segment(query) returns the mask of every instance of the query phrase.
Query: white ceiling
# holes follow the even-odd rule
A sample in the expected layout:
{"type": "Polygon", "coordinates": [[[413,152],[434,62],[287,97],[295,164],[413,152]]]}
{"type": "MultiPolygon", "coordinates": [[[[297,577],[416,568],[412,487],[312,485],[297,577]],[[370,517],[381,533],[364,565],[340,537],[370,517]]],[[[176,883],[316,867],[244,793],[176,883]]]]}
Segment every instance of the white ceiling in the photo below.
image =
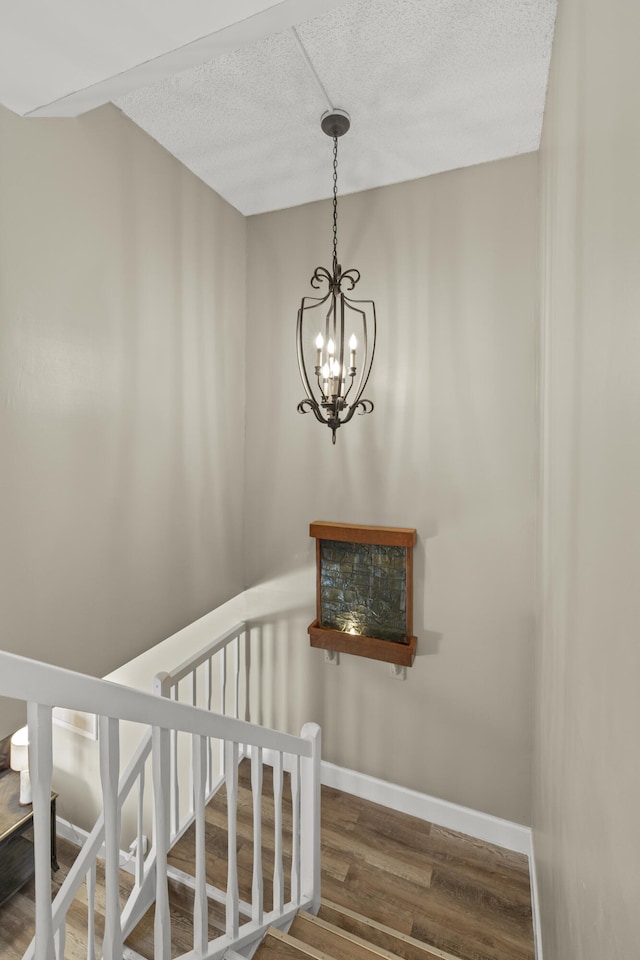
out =
{"type": "Polygon", "coordinates": [[[331,141],[320,131],[320,117],[330,104],[350,112],[353,127],[340,143],[340,193],[352,192],[536,150],[539,144],[557,0],[236,0],[232,3],[207,0],[113,0],[107,5],[78,0],[32,0],[3,6],[0,15],[0,101],[19,114],[33,116],[74,116],[110,100],[242,213],[252,214],[328,197],[331,191],[331,141]]]}

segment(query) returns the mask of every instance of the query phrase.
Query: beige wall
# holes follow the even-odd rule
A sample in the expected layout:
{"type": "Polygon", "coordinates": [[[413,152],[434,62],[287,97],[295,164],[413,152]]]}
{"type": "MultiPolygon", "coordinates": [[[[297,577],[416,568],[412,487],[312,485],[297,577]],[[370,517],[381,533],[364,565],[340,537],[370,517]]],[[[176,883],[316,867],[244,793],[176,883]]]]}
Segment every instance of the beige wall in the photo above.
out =
{"type": "MultiPolygon", "coordinates": [[[[245,220],[111,106],[74,121],[24,120],[0,109],[0,545],[1,648],[102,675],[244,588],[241,553],[244,415],[245,220]]],[[[11,701],[0,702],[0,736],[18,724],[11,701]]]]}
{"type": "Polygon", "coordinates": [[[322,723],[324,759],[516,821],[529,822],[534,573],[536,406],[535,371],[537,279],[537,157],[528,155],[340,199],[340,258],[344,267],[357,266],[363,273],[358,295],[375,299],[379,316],[378,353],[367,395],[377,406],[371,417],[357,417],[340,431],[334,448],[329,430],[295,410],[304,393],[296,371],[294,332],[296,311],[314,268],[330,257],[330,204],[321,203],[250,218],[248,227],[246,582],[255,583],[307,566],[309,589],[287,631],[293,686],[280,692],[271,722],[284,718],[292,731],[309,718],[322,723]],[[417,527],[415,631],[419,639],[418,657],[406,683],[392,680],[385,665],[343,655],[339,668],[324,666],[322,652],[309,649],[305,626],[313,618],[313,545],[308,536],[309,521],[319,519],[417,527]]]}
{"type": "Polygon", "coordinates": [[[640,8],[623,0],[564,0],[559,7],[541,157],[542,217],[542,296],[544,345],[543,442],[542,633],[536,675],[534,840],[541,896],[545,960],[626,960],[640,951],[640,766],[638,759],[640,648],[638,637],[640,618],[640,235],[640,99],[637,70],[637,39],[640,32],[640,8]]]}
{"type": "MultiPolygon", "coordinates": [[[[111,107],[76,121],[27,121],[3,112],[0,189],[2,446],[8,467],[3,472],[2,647],[101,675],[119,666],[250,583],[265,583],[298,571],[295,605],[288,596],[256,635],[251,695],[261,721],[296,731],[309,718],[323,723],[325,759],[512,820],[529,822],[535,458],[536,157],[527,156],[340,199],[341,259],[362,270],[361,295],[375,298],[381,319],[378,355],[369,392],[377,411],[344,427],[332,448],[329,431],[295,412],[302,391],[295,372],[294,319],[310,273],[330,252],[329,204],[316,204],[245,221],[111,107]],[[309,650],[305,628],[313,613],[313,550],[307,524],[317,518],[413,526],[418,528],[415,625],[420,652],[406,684],[390,679],[386,666],[344,656],[340,668],[324,667],[321,652],[309,650]],[[248,295],[246,446],[244,432],[245,288],[248,295]],[[248,232],[248,275],[245,287],[245,228],[248,232]]],[[[0,716],[8,731],[15,723],[4,701],[0,716]]]]}

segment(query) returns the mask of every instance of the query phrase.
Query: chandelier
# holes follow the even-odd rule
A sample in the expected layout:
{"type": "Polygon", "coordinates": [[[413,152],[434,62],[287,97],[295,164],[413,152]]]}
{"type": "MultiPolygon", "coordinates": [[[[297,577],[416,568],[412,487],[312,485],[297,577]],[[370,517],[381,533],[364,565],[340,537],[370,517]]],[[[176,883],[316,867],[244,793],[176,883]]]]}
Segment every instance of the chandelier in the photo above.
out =
{"type": "Polygon", "coordinates": [[[372,402],[362,398],[370,373],[374,355],[376,335],[375,302],[349,298],[360,278],[359,270],[353,268],[343,271],[337,257],[337,199],[338,139],[350,129],[349,115],[339,110],[325,112],[321,119],[322,131],[333,139],[333,254],[331,270],[321,266],[316,268],[310,282],[312,288],[319,291],[326,284],[325,296],[303,296],[297,317],[297,352],[299,369],[306,396],[296,407],[300,413],[312,412],[318,421],[331,428],[334,445],[338,428],[349,421],[356,412],[363,414],[370,413],[374,407],[372,402]]]}

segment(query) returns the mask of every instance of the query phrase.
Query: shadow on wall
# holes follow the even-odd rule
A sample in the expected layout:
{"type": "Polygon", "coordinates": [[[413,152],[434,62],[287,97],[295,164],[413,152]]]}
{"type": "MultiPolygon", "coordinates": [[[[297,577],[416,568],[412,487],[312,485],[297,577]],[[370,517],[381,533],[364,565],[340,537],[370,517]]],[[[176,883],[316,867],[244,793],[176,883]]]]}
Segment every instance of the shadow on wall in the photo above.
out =
{"type": "Polygon", "coordinates": [[[439,654],[443,633],[427,629],[428,613],[428,596],[427,585],[429,572],[428,567],[426,549],[427,540],[435,538],[437,534],[437,529],[434,522],[428,531],[418,529],[417,543],[414,549],[413,592],[413,613],[414,633],[417,638],[417,644],[416,657],[439,654]]]}
{"type": "MultiPolygon", "coordinates": [[[[240,698],[245,710],[243,718],[262,725],[273,726],[296,734],[300,731],[290,725],[293,717],[299,717],[298,709],[289,710],[293,701],[297,708],[304,696],[304,703],[313,714],[304,718],[321,723],[325,682],[324,672],[314,668],[321,653],[310,651],[308,627],[315,618],[315,566],[289,572],[262,583],[258,587],[248,591],[252,608],[269,605],[270,611],[246,619],[247,629],[243,651],[247,667],[240,698]],[[288,601],[308,594],[308,603],[302,604],[288,601]],[[264,602],[268,596],[274,603],[264,602]]],[[[440,654],[443,633],[426,627],[432,616],[429,607],[428,584],[429,576],[426,542],[438,535],[434,525],[428,532],[419,529],[414,554],[413,599],[413,632],[417,638],[416,658],[440,654]]]]}
{"type": "Polygon", "coordinates": [[[298,734],[303,723],[313,721],[321,723],[324,715],[325,679],[323,672],[305,669],[305,661],[311,652],[307,630],[311,618],[309,605],[305,605],[248,621],[245,642],[246,671],[244,677],[245,719],[263,726],[298,734]]]}

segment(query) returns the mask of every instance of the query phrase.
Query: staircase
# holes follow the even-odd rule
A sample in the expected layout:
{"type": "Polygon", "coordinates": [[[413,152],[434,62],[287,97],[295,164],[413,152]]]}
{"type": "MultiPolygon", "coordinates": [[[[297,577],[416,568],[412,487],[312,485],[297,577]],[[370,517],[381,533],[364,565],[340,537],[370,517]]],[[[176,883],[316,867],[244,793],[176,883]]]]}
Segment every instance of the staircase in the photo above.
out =
{"type": "Polygon", "coordinates": [[[298,738],[239,719],[241,642],[246,626],[241,623],[174,670],[157,677],[153,695],[0,651],[0,695],[24,700],[27,705],[33,802],[35,881],[35,936],[23,960],[64,960],[69,912],[80,896],[87,902],[86,959],[95,960],[100,949],[104,960],[123,960],[126,940],[153,907],[153,960],[175,960],[171,933],[170,880],[176,879],[192,891],[192,914],[189,919],[190,947],[178,955],[186,960],[221,960],[229,950],[250,949],[271,925],[285,926],[300,908],[315,910],[320,903],[320,731],[316,724],[306,724],[298,738]],[[98,719],[98,744],[103,810],[51,903],[51,834],[50,801],[53,770],[53,707],[95,714],[98,719]],[[227,869],[221,886],[208,883],[207,803],[224,786],[226,797],[225,840],[227,869]],[[238,777],[240,760],[249,756],[253,816],[251,832],[252,863],[244,896],[239,895],[244,878],[238,863],[238,777]],[[273,800],[273,869],[269,902],[265,904],[261,807],[265,766],[270,770],[273,800]],[[135,812],[134,884],[123,906],[120,894],[120,868],[124,816],[135,812]],[[192,876],[169,864],[171,850],[190,827],[193,831],[192,876]],[[127,769],[121,772],[121,724],[137,724],[143,735],[127,769]],[[285,869],[283,850],[283,770],[290,771],[291,853],[285,869]],[[223,907],[223,926],[211,937],[209,918],[211,900],[223,907]],[[104,858],[103,890],[98,890],[99,858],[104,858]],[[154,838],[149,850],[145,850],[144,836],[154,838]],[[95,920],[104,917],[103,932],[95,920]],[[219,692],[214,705],[214,680],[219,692]]]}
{"type": "Polygon", "coordinates": [[[330,960],[457,960],[450,955],[338,905],[323,900],[317,916],[299,910],[287,934],[276,928],[270,928],[258,950],[254,955],[254,960],[330,960]]]}
{"type": "MultiPolygon", "coordinates": [[[[267,958],[329,960],[459,960],[454,956],[344,907],[323,899],[317,916],[300,910],[286,933],[276,927],[269,928],[262,943],[253,955],[254,959],[267,958]]],[[[171,882],[169,892],[173,952],[188,951],[192,932],[193,896],[190,890],[178,882],[171,882]]],[[[125,943],[124,956],[127,960],[154,960],[154,910],[153,906],[125,943]]],[[[86,911],[86,897],[81,897],[75,904],[68,921],[67,956],[72,960],[83,954],[83,915],[86,911]]],[[[209,916],[209,933],[211,940],[224,929],[224,910],[210,903],[209,916]]],[[[97,926],[101,935],[104,921],[101,911],[104,906],[104,872],[99,863],[97,879],[97,926]]],[[[68,841],[62,841],[62,873],[76,854],[68,841]]],[[[121,870],[120,885],[122,895],[128,896],[133,883],[132,876],[121,870]]],[[[241,954],[229,949],[224,960],[244,960],[241,954]]]]}
{"type": "Polygon", "coordinates": [[[533,960],[528,870],[504,850],[488,851],[485,845],[419,821],[391,825],[389,810],[364,808],[364,802],[324,787],[323,810],[334,801],[338,819],[324,830],[324,891],[334,902],[320,898],[320,730],[307,723],[298,738],[241,720],[241,690],[248,688],[241,674],[243,624],[239,624],[171,672],[156,677],[155,696],[0,652],[0,694],[28,702],[34,818],[36,935],[12,960],[180,960],[240,960],[244,957],[329,960],[458,960],[454,955],[430,944],[438,943],[468,960],[533,960]],[[103,811],[76,859],[68,858],[67,873],[51,903],[50,834],[53,705],[98,715],[103,811]],[[120,722],[139,725],[144,733],[127,769],[120,771],[120,722]],[[125,878],[121,870],[121,854],[134,836],[136,850],[125,878]],[[354,908],[397,926],[399,930],[354,912],[354,908]],[[135,820],[123,843],[123,819],[135,820]],[[153,838],[146,851],[143,836],[153,838]]]}

